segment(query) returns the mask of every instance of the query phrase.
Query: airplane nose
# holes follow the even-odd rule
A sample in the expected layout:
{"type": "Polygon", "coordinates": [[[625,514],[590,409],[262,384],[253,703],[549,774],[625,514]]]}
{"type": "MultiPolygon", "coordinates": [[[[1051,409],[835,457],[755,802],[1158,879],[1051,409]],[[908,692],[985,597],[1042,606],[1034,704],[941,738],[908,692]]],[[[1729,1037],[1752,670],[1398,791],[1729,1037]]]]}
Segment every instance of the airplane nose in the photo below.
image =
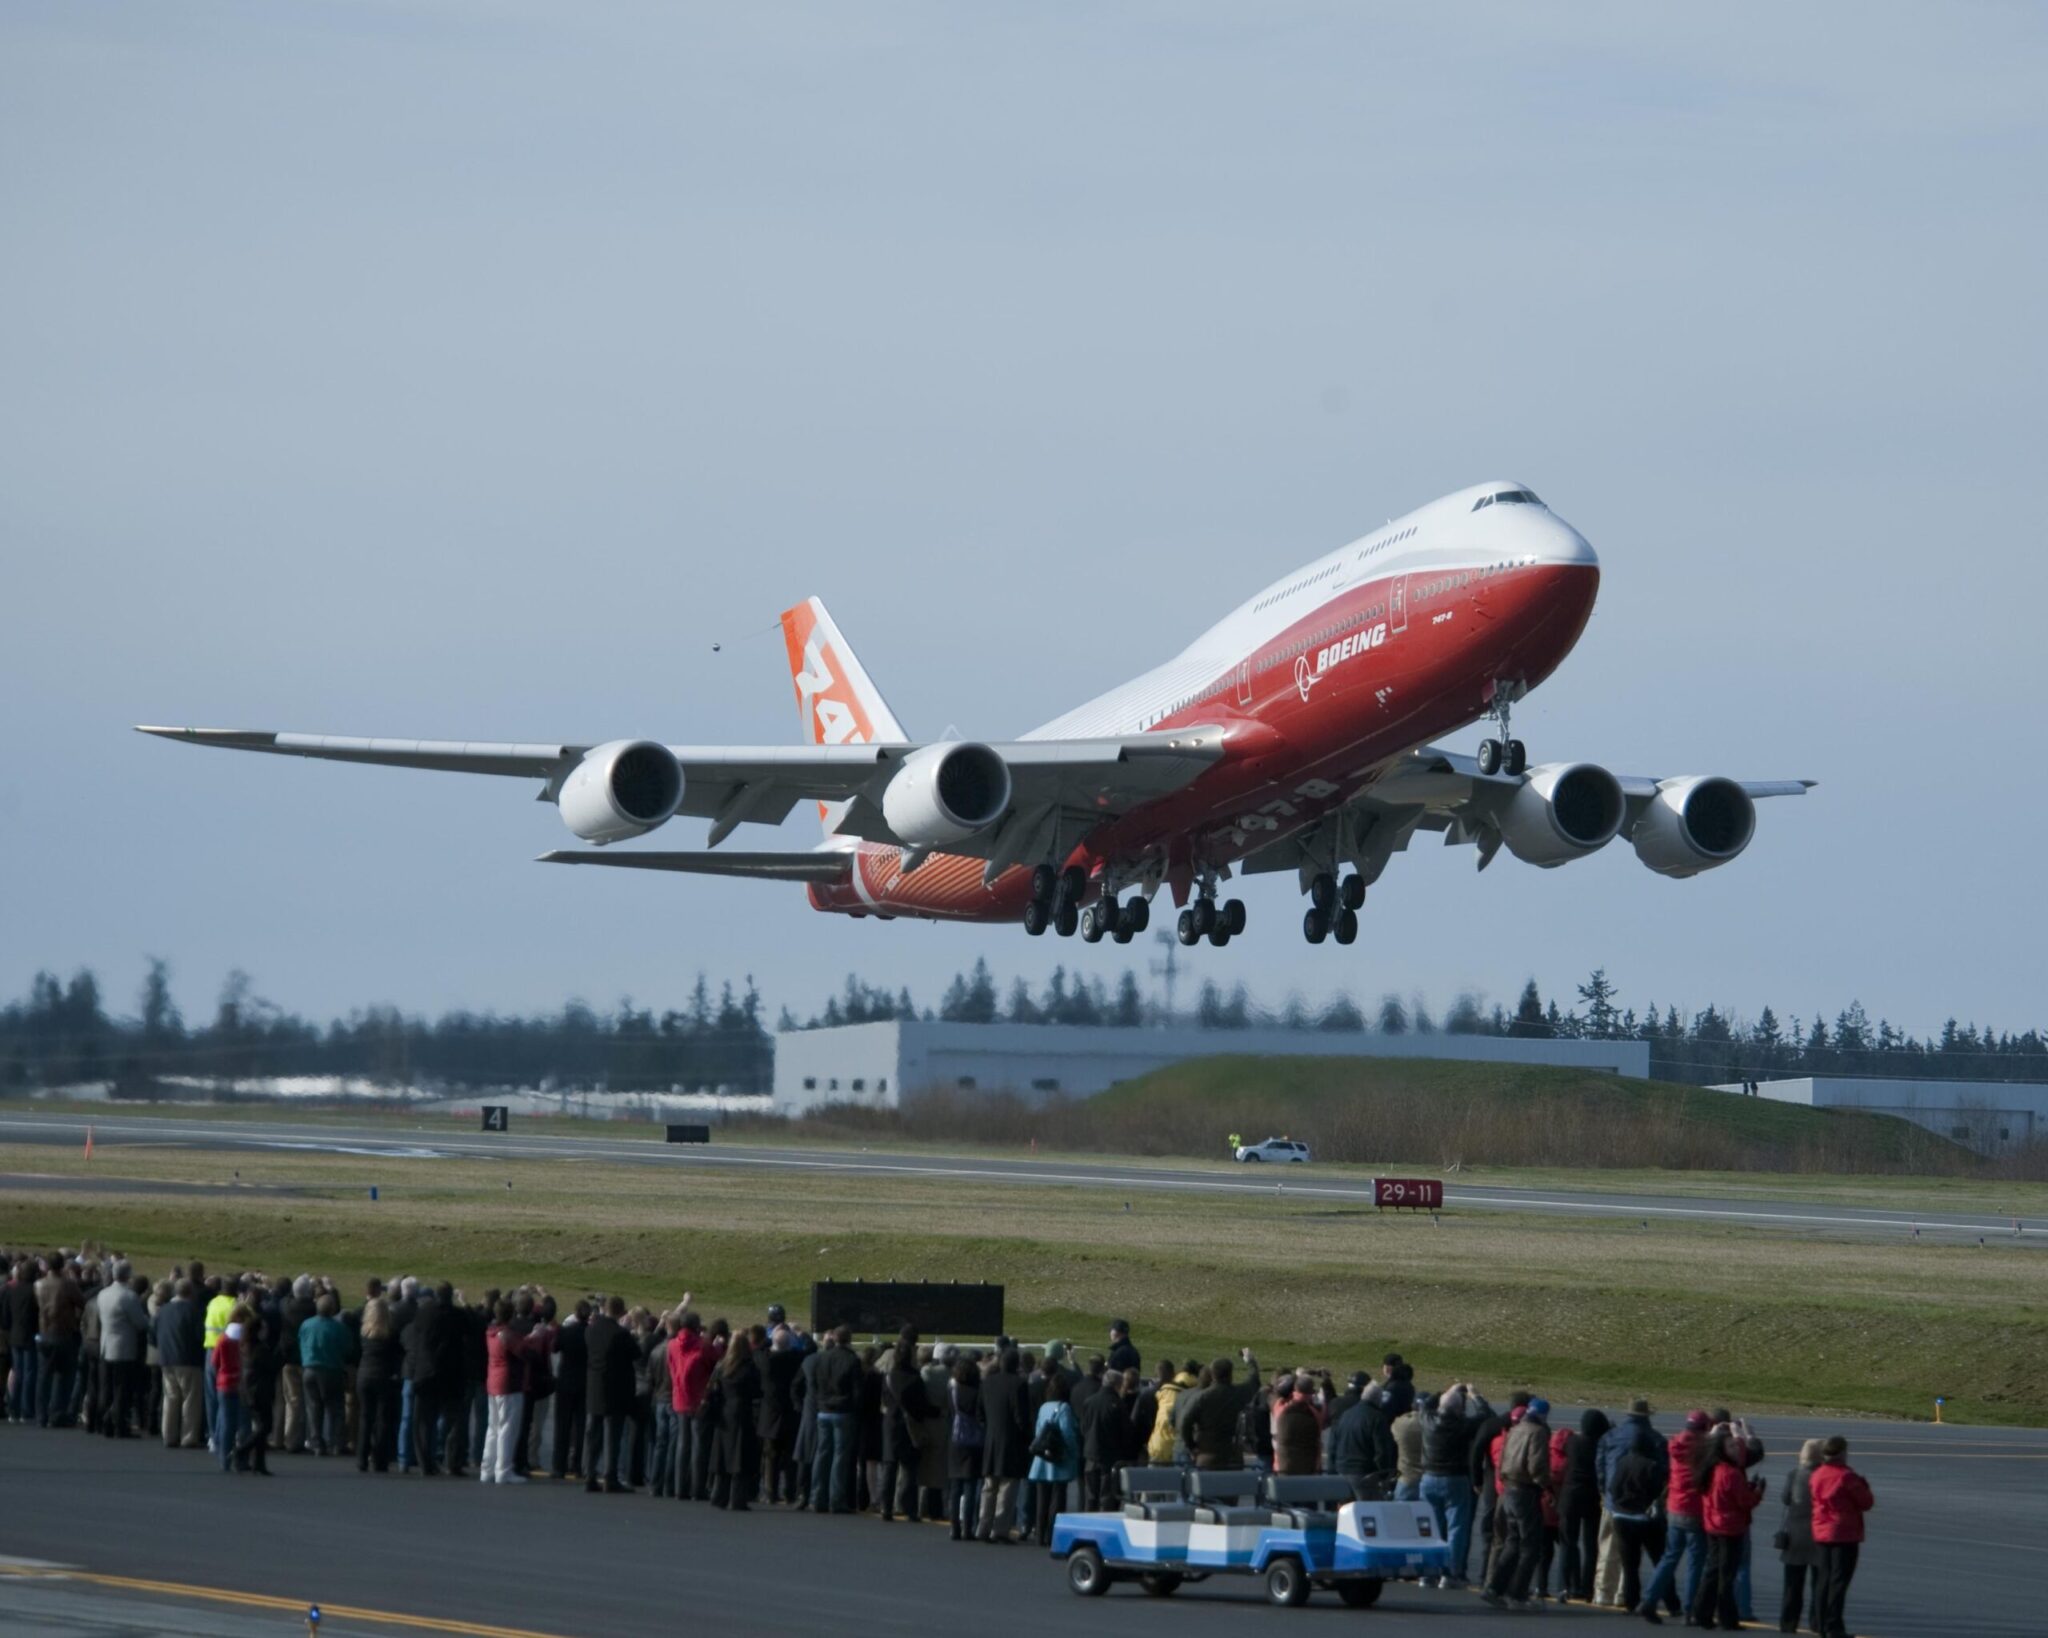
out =
{"type": "Polygon", "coordinates": [[[1571,526],[1560,519],[1548,519],[1544,538],[1538,550],[1538,561],[1545,564],[1598,568],[1598,558],[1589,542],[1571,526]]]}

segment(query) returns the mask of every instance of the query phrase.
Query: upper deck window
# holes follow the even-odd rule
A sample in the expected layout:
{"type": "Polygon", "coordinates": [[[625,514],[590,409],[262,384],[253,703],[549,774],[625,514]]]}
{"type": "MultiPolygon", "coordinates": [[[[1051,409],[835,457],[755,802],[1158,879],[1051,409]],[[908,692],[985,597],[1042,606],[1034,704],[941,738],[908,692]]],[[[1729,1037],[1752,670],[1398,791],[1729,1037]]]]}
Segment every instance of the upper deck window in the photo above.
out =
{"type": "Polygon", "coordinates": [[[1496,504],[1531,504],[1542,505],[1540,498],[1531,491],[1524,489],[1505,490],[1481,497],[1474,503],[1473,511],[1496,504]]]}

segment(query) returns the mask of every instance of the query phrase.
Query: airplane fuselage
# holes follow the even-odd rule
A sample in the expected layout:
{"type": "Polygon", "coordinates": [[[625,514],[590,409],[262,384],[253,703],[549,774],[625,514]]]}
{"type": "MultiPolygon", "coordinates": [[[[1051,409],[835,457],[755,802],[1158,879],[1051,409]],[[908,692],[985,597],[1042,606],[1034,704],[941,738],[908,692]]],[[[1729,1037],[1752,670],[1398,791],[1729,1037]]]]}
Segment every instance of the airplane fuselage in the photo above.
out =
{"type": "MultiPolygon", "coordinates": [[[[1598,562],[1584,538],[1516,484],[1478,485],[1426,505],[1261,590],[1172,659],[1034,730],[1026,739],[1066,739],[1222,727],[1226,754],[1185,788],[1060,838],[1063,862],[1113,886],[1167,884],[1179,903],[1197,883],[1317,823],[1358,795],[1405,753],[1484,717],[1501,684],[1523,693],[1543,682],[1571,651],[1591,615],[1599,584],[1598,562]]],[[[901,848],[861,841],[846,882],[807,888],[815,908],[852,914],[986,921],[1020,920],[1031,900],[1031,870],[1017,865],[986,881],[983,859],[934,852],[906,872],[901,848]]]]}

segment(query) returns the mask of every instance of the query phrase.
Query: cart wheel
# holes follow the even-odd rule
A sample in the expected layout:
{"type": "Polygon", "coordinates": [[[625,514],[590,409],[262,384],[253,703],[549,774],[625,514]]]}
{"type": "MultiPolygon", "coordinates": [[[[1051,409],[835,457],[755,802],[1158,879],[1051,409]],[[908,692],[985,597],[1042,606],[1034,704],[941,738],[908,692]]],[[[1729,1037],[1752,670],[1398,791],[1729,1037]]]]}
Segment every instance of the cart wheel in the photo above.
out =
{"type": "Polygon", "coordinates": [[[1301,1560],[1291,1555],[1275,1557],[1269,1564],[1265,1577],[1267,1595],[1273,1604],[1293,1608],[1305,1603],[1309,1595],[1310,1585],[1301,1560]]]}
{"type": "Polygon", "coordinates": [[[1182,1583],[1183,1578],[1180,1574],[1168,1572],[1154,1572],[1140,1575],[1139,1583],[1145,1593],[1155,1597],[1166,1597],[1174,1593],[1182,1583]]]}
{"type": "Polygon", "coordinates": [[[1097,1548],[1083,1544],[1073,1551],[1067,1562],[1067,1576],[1071,1590],[1079,1595],[1089,1597],[1101,1596],[1107,1592],[1110,1584],[1109,1576],[1097,1548]]]}
{"type": "Polygon", "coordinates": [[[1336,1582],[1339,1597],[1346,1606],[1354,1608],[1368,1608],[1376,1603],[1385,1583],[1378,1579],[1346,1579],[1336,1582]]]}

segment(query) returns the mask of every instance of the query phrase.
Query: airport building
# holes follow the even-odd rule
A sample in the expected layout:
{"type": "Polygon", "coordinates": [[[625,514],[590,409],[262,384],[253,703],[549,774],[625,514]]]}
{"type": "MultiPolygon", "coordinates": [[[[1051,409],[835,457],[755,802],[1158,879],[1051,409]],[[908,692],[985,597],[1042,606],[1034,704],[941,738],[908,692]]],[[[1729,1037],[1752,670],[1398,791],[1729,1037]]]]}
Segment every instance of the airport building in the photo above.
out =
{"type": "Polygon", "coordinates": [[[1856,1109],[1901,1118],[1987,1155],[1998,1155],[2048,1137],[2048,1084],[1876,1078],[1809,1077],[1720,1085],[1715,1089],[1739,1094],[1754,1086],[1756,1096],[1818,1108],[1856,1109]]]}
{"type": "Polygon", "coordinates": [[[1389,1035],[1276,1028],[1222,1030],[1183,1026],[1151,1028],[906,1020],[784,1032],[777,1037],[773,1103],[779,1113],[800,1114],[825,1103],[855,1103],[894,1108],[905,1095],[942,1089],[1085,1097],[1174,1062],[1221,1055],[1421,1058],[1546,1065],[1648,1077],[1650,1052],[1646,1042],[1532,1039],[1448,1034],[1389,1035]]]}

